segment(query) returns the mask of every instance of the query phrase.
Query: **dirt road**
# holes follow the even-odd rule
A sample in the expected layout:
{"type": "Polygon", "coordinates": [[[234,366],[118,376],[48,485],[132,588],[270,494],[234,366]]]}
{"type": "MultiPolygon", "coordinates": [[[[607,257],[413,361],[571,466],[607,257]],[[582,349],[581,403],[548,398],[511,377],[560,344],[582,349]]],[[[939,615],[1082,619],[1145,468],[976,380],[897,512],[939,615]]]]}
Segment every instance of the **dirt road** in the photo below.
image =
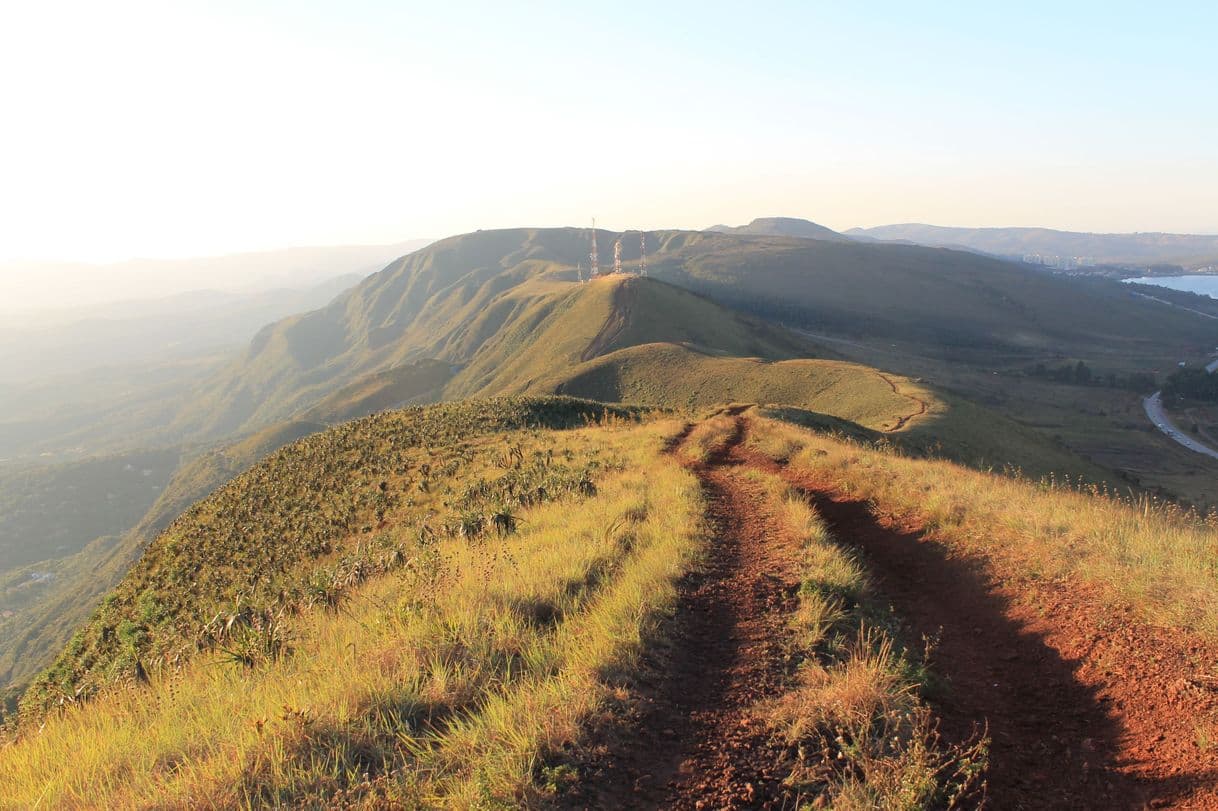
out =
{"type": "Polygon", "coordinates": [[[991,738],[988,809],[1060,809],[1218,808],[1218,748],[1201,739],[1197,721],[1218,713],[1218,687],[1199,675],[1218,650],[1177,630],[1148,627],[1107,609],[1087,589],[1060,583],[1028,583],[999,575],[989,559],[963,557],[915,527],[892,527],[876,516],[870,503],[852,500],[747,449],[748,417],[737,416],[735,432],[726,448],[695,469],[703,484],[715,533],[705,570],[683,582],[677,615],[664,648],[653,651],[648,673],[625,704],[626,722],[600,731],[578,791],[563,800],[568,808],[778,809],[799,807],[781,783],[783,751],[756,722],[754,709],[788,690],[795,667],[787,640],[788,617],[797,605],[797,552],[767,510],[763,489],[747,475],[752,468],[778,474],[809,495],[839,542],[858,552],[905,626],[903,634],[912,648],[925,638],[936,640],[931,665],[938,679],[927,694],[947,741],[963,742],[984,731],[991,738]]]}

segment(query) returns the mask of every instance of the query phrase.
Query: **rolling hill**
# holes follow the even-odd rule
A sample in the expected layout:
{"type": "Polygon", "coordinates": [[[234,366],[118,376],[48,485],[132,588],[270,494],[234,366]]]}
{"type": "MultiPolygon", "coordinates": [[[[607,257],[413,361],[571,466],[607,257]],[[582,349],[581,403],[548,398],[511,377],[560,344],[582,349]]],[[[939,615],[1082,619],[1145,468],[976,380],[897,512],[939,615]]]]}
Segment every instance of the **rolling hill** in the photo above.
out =
{"type": "Polygon", "coordinates": [[[716,225],[704,230],[710,232],[758,236],[776,236],[837,241],[850,241],[850,237],[805,219],[781,217],[756,218],[747,225],[737,226],[716,225]]]}
{"type": "MultiPolygon", "coordinates": [[[[1105,476],[1049,440],[990,413],[899,377],[841,361],[808,340],[755,316],[746,315],[657,278],[609,277],[580,285],[566,261],[577,257],[584,244],[578,230],[482,232],[449,240],[405,258],[321,309],[264,328],[240,360],[203,386],[179,418],[182,432],[196,426],[195,440],[206,442],[236,435],[238,444],[204,453],[183,465],[145,516],[132,529],[99,539],[57,566],[56,579],[12,621],[21,625],[0,648],[0,663],[11,678],[25,678],[55,649],[103,591],[116,581],[155,535],[184,509],[283,444],[347,419],[403,405],[506,394],[559,394],[697,409],[728,400],[763,402],[842,420],[842,430],[868,432],[873,439],[891,432],[913,453],[931,449],[971,464],[1017,464],[1030,472],[1069,471],[1095,480],[1105,476]]],[[[653,260],[657,275],[724,284],[711,255],[731,249],[770,260],[777,251],[799,251],[824,244],[801,240],[676,233],[659,236],[653,260]]]]}
{"type": "MultiPolygon", "coordinates": [[[[1101,481],[1109,473],[1078,458],[1050,437],[923,383],[841,360],[821,345],[776,323],[900,342],[938,352],[1024,359],[1092,349],[1116,357],[1168,355],[1180,344],[1212,345],[1211,324],[1107,284],[1048,277],[993,259],[955,251],[798,238],[699,232],[659,232],[648,234],[650,278],[610,277],[582,284],[578,280],[586,233],[577,229],[516,229],[455,236],[400,259],[320,309],[264,327],[241,356],[200,385],[175,420],[175,431],[200,443],[240,443],[204,453],[185,465],[133,530],[100,538],[62,563],[56,588],[48,589],[0,651],[0,662],[11,676],[25,676],[64,641],[74,624],[177,514],[282,445],[344,420],[406,405],[507,394],[558,394],[667,407],[703,408],[727,401],[759,402],[806,424],[825,425],[870,441],[884,439],[916,454],[937,454],[978,467],[1013,465],[1033,475],[1057,471],[1101,481]]],[[[626,263],[637,261],[637,240],[627,238],[626,263]]]]}
{"type": "MultiPolygon", "coordinates": [[[[1212,346],[1215,332],[1206,318],[1185,316],[1166,305],[1137,297],[1113,282],[1051,277],[1002,261],[963,252],[921,247],[701,232],[648,233],[650,275],[733,308],[809,330],[900,342],[940,356],[963,356],[1009,363],[1064,356],[1096,357],[1117,365],[1169,361],[1184,346],[1212,346]]],[[[600,330],[605,304],[577,294],[577,265],[585,257],[586,232],[576,229],[519,229],[478,232],[443,240],[399,260],[323,308],[264,328],[241,357],[201,386],[193,403],[178,416],[176,427],[201,440],[255,429],[302,411],[338,387],[408,362],[431,358],[461,368],[444,392],[448,396],[526,389],[550,363],[544,352],[551,346],[562,363],[586,359],[583,334],[554,332],[552,318],[577,308],[592,308],[576,320],[600,330]],[[540,366],[528,361],[528,345],[550,330],[539,344],[540,366]]],[[[786,345],[755,352],[730,335],[666,334],[666,319],[635,319],[656,335],[625,333],[613,345],[662,341],[699,344],[731,354],[791,357],[806,353],[785,337],[786,345]]],[[[626,264],[637,261],[637,240],[624,239],[626,264]]],[[[611,244],[615,234],[601,232],[601,244],[611,244]]]]}
{"type": "Polygon", "coordinates": [[[1218,236],[1160,233],[1106,234],[1059,231],[1045,228],[968,228],[935,226],[910,223],[851,229],[845,235],[884,241],[898,241],[938,247],[959,247],[995,255],[1017,257],[1036,254],[1063,258],[1086,257],[1093,264],[1102,264],[1139,266],[1170,264],[1191,268],[1218,264],[1218,236]]]}

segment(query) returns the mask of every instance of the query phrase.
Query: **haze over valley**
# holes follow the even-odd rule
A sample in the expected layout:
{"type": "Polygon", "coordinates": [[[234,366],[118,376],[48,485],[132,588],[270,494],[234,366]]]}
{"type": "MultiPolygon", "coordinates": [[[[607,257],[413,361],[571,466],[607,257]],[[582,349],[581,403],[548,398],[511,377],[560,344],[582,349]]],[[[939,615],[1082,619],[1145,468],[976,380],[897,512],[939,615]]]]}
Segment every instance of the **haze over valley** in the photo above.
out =
{"type": "Polygon", "coordinates": [[[1218,164],[1210,35],[1218,19],[1207,4],[1128,8],[763,4],[747,8],[459,4],[45,3],[0,10],[1,96],[9,126],[0,131],[0,706],[0,808],[1218,809],[1218,164]]]}

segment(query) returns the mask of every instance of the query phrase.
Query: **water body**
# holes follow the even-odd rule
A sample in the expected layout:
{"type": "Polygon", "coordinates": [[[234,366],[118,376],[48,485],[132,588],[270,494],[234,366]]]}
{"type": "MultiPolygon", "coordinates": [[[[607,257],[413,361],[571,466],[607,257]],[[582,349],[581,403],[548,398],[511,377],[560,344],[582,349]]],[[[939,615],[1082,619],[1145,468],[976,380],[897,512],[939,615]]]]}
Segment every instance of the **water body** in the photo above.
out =
{"type": "Polygon", "coordinates": [[[1218,300],[1218,275],[1189,275],[1187,276],[1170,276],[1129,279],[1124,281],[1158,286],[1205,295],[1218,300]]]}

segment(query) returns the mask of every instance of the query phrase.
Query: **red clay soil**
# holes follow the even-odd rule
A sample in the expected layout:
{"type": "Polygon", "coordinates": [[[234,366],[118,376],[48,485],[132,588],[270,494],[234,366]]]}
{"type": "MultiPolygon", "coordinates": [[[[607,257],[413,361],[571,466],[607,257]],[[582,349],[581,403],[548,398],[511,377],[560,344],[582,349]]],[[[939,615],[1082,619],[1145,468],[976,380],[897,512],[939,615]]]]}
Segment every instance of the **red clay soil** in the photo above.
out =
{"type": "Polygon", "coordinates": [[[580,766],[585,776],[576,791],[561,802],[567,808],[755,809],[796,808],[796,800],[780,787],[782,752],[753,720],[749,709],[784,692],[790,673],[787,618],[797,605],[798,579],[793,544],[773,530],[763,490],[740,475],[735,449],[740,440],[740,425],[727,450],[696,470],[705,489],[715,536],[702,571],[684,581],[667,649],[658,653],[643,682],[634,686],[629,724],[595,732],[596,745],[580,766]]]}
{"type": "Polygon", "coordinates": [[[1131,612],[1106,609],[1092,592],[1072,585],[1032,581],[1013,572],[999,582],[992,560],[968,559],[910,527],[892,527],[877,519],[867,503],[844,498],[825,483],[788,475],[788,480],[808,492],[839,541],[862,552],[864,562],[913,636],[938,639],[931,658],[931,669],[947,683],[931,700],[947,741],[963,741],[985,728],[992,739],[987,807],[997,809],[1057,809],[1218,808],[1218,744],[1212,731],[1218,718],[1218,683],[1213,676],[1218,649],[1183,632],[1137,624],[1131,612]]]}
{"type": "Polygon", "coordinates": [[[742,446],[743,417],[727,450],[699,470],[718,532],[704,571],[684,582],[667,649],[660,651],[622,709],[629,721],[609,720],[580,764],[585,780],[561,803],[568,808],[795,808],[799,799],[783,795],[777,772],[785,754],[750,719],[750,708],[781,693],[793,668],[786,654],[787,615],[796,606],[794,564],[784,539],[770,535],[762,494],[739,473],[747,466],[778,472],[810,495],[839,542],[856,549],[905,627],[912,644],[924,637],[936,640],[930,665],[941,684],[931,685],[929,698],[947,742],[966,742],[985,732],[991,740],[987,809],[1218,809],[1218,681],[1214,677],[1218,646],[1175,629],[1154,628],[1134,621],[1132,611],[1107,608],[1094,592],[1080,586],[1029,580],[1006,559],[967,557],[911,527],[892,526],[875,516],[869,504],[838,495],[831,484],[798,476],[742,446]]]}

